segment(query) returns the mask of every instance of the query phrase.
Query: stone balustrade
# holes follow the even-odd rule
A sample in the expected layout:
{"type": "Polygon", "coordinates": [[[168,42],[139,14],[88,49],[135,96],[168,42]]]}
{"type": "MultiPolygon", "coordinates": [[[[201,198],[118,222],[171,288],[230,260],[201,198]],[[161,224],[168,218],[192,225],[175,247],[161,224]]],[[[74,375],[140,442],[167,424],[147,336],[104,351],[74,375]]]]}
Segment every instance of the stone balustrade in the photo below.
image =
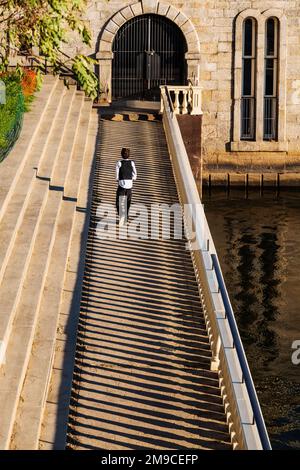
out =
{"type": "MultiPolygon", "coordinates": [[[[193,115],[202,115],[202,87],[189,85],[190,86],[171,86],[167,85],[167,90],[173,106],[173,110],[175,114],[186,115],[186,114],[193,115]]],[[[163,111],[163,98],[161,98],[161,114],[163,111]]]]}

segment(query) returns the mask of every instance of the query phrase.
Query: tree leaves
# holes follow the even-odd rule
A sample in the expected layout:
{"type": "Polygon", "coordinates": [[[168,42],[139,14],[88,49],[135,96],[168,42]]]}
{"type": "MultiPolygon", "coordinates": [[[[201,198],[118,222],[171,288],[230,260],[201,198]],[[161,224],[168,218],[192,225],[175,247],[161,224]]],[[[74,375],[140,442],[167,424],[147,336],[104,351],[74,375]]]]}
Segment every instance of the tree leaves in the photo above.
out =
{"type": "MultiPolygon", "coordinates": [[[[82,14],[87,6],[87,0],[8,0],[0,2],[0,68],[7,68],[9,47],[28,49],[35,46],[39,47],[40,53],[48,59],[49,63],[58,71],[60,62],[60,49],[63,43],[67,43],[69,32],[76,32],[86,45],[90,45],[91,35],[86,23],[82,19],[82,14]]],[[[80,55],[74,58],[72,68],[81,86],[89,97],[96,98],[98,89],[98,80],[93,71],[93,62],[87,57],[80,55]]]]}
{"type": "Polygon", "coordinates": [[[77,55],[74,59],[72,69],[76,77],[78,82],[87,95],[93,99],[96,99],[98,92],[98,80],[96,76],[92,71],[92,66],[97,62],[92,59],[82,55],[77,55]]]}

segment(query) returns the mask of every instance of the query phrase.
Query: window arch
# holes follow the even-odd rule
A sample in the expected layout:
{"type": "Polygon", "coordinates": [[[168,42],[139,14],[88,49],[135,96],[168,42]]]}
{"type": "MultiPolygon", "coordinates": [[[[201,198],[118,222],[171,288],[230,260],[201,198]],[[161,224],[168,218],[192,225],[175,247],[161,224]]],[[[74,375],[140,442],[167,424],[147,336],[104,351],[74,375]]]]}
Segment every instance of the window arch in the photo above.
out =
{"type": "Polygon", "coordinates": [[[283,11],[279,9],[268,9],[264,11],[250,8],[242,11],[237,15],[235,25],[234,88],[234,97],[232,141],[230,147],[231,151],[288,151],[288,146],[286,131],[286,119],[287,81],[286,71],[287,63],[287,19],[283,11]],[[250,97],[254,103],[247,110],[245,98],[249,98],[244,91],[244,79],[247,66],[245,60],[250,58],[255,64],[255,75],[252,87],[254,91],[250,97]],[[256,27],[255,35],[256,39],[255,57],[250,57],[245,54],[244,45],[246,38],[245,24],[250,31],[250,21],[251,17],[256,27]],[[245,125],[252,121],[253,127],[245,125]]]}
{"type": "Polygon", "coordinates": [[[271,17],[266,20],[265,27],[265,56],[264,79],[264,130],[263,134],[264,140],[277,140],[278,120],[278,74],[279,52],[279,20],[275,17],[271,17]]]}
{"type": "Polygon", "coordinates": [[[243,25],[242,57],[242,87],[241,110],[241,140],[255,140],[256,102],[256,95],[257,47],[257,23],[254,17],[249,17],[244,20],[243,25]]]}

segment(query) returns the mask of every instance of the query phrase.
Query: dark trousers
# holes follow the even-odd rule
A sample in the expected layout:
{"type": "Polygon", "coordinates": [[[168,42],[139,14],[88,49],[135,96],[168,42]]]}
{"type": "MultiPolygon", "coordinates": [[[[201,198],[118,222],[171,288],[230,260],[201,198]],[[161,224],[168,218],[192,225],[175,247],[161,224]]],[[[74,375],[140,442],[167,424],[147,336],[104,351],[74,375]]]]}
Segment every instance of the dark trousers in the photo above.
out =
{"type": "Polygon", "coordinates": [[[126,189],[119,186],[118,187],[118,188],[116,196],[116,206],[118,214],[119,215],[123,216],[127,215],[127,219],[128,217],[132,199],[132,189],[126,189]],[[127,212],[126,209],[126,202],[127,204],[127,212]],[[120,208],[120,201],[122,206],[120,208]],[[121,197],[121,202],[120,200],[121,197]]]}

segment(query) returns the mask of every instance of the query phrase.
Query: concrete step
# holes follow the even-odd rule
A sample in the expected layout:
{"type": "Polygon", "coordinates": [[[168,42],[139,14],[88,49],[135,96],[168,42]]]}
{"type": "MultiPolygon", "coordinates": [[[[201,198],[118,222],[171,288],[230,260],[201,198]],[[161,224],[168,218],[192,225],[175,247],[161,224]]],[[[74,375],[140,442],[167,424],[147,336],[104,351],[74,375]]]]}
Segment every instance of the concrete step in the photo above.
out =
{"type": "Polygon", "coordinates": [[[47,200],[47,192],[45,181],[38,181],[30,195],[27,208],[25,212],[21,227],[17,235],[0,287],[0,308],[1,312],[0,323],[0,365],[5,362],[5,355],[13,324],[15,317],[16,309],[20,299],[22,287],[30,260],[38,229],[40,220],[47,200]]]}
{"type": "Polygon", "coordinates": [[[73,137],[76,136],[79,129],[81,114],[84,103],[84,93],[77,91],[75,96],[74,105],[71,110],[70,115],[70,123],[67,127],[65,133],[59,156],[53,169],[50,176],[50,183],[52,187],[59,188],[60,190],[64,190],[64,186],[66,179],[70,162],[71,162],[73,154],[75,150],[76,139],[73,137]]]}
{"type": "MultiPolygon", "coordinates": [[[[31,352],[37,318],[37,314],[42,299],[42,295],[56,233],[57,221],[57,216],[62,200],[60,192],[53,191],[49,193],[43,214],[40,221],[33,251],[28,268],[26,277],[20,290],[18,307],[16,312],[13,326],[10,333],[9,341],[6,353],[6,362],[0,373],[0,407],[2,411],[0,430],[0,449],[4,450],[8,448],[10,444],[16,412],[31,352]]],[[[47,182],[36,180],[36,188],[42,190],[41,185],[48,186],[47,182]]],[[[32,350],[32,354],[36,353],[32,350]]]]}
{"type": "Polygon", "coordinates": [[[96,155],[96,145],[98,137],[99,127],[99,121],[98,112],[94,109],[92,109],[90,119],[90,123],[88,133],[88,137],[86,150],[85,157],[83,165],[83,169],[82,178],[78,195],[78,202],[77,207],[84,209],[87,213],[89,200],[91,199],[93,188],[92,181],[93,177],[93,173],[94,163],[96,155]]]}
{"type": "MultiPolygon", "coordinates": [[[[72,383],[78,321],[80,310],[81,288],[83,279],[85,263],[85,256],[88,234],[90,211],[90,203],[92,195],[93,185],[95,156],[99,122],[97,113],[94,109],[91,114],[87,145],[84,160],[82,177],[73,227],[66,274],[60,307],[59,324],[57,331],[55,351],[53,367],[51,371],[51,379],[47,393],[47,400],[42,418],[42,425],[40,431],[39,448],[47,450],[53,449],[55,440],[57,448],[65,450],[68,417],[72,383]]],[[[27,428],[24,434],[30,431],[27,428]]]]}
{"type": "MultiPolygon", "coordinates": [[[[0,286],[0,306],[2,313],[0,320],[0,365],[5,361],[5,353],[12,327],[19,297],[30,259],[35,240],[35,236],[43,210],[49,188],[49,183],[41,184],[44,180],[40,179],[40,185],[35,184],[34,190],[30,191],[25,212],[23,216],[22,223],[15,238],[13,245],[9,244],[9,249],[6,258],[9,256],[2,278],[0,286]]],[[[75,91],[73,90],[64,96],[63,101],[59,115],[48,142],[47,148],[44,154],[43,162],[47,163],[47,169],[52,172],[60,155],[61,148],[64,142],[65,135],[66,131],[70,140],[70,129],[74,127],[71,113],[76,109],[77,103],[73,100],[75,91]],[[55,146],[52,145],[55,138],[55,146]]],[[[75,121],[76,131],[77,133],[77,121],[75,121]]],[[[76,132],[72,137],[75,141],[76,132]]],[[[70,150],[69,159],[71,154],[70,150]]]]}
{"type": "Polygon", "coordinates": [[[22,223],[23,217],[30,197],[32,185],[36,179],[36,174],[35,169],[40,159],[42,159],[48,148],[49,138],[53,129],[56,118],[59,113],[65,92],[65,88],[61,82],[58,82],[48,107],[47,113],[44,117],[40,126],[39,134],[37,135],[31,148],[30,154],[19,178],[15,185],[14,190],[3,212],[4,216],[0,222],[0,283],[1,283],[7,264],[10,255],[14,244],[17,233],[22,223]]]}
{"type": "MultiPolygon", "coordinates": [[[[5,292],[8,288],[6,281],[8,272],[10,282],[13,282],[12,295],[2,296],[6,299],[4,304],[5,314],[0,323],[0,333],[5,329],[3,345],[6,351],[6,362],[0,374],[0,407],[5,411],[0,427],[0,449],[7,449],[10,445],[15,448],[13,432],[18,403],[24,399],[20,396],[24,382],[30,357],[35,357],[36,351],[32,346],[35,335],[39,309],[43,300],[45,312],[43,319],[43,326],[37,331],[36,346],[40,344],[42,348],[46,348],[50,338],[55,337],[55,324],[53,323],[54,331],[47,327],[47,322],[51,321],[50,309],[56,310],[56,323],[58,317],[60,297],[57,293],[61,294],[75,210],[75,202],[63,200],[61,191],[54,187],[50,191],[48,178],[39,179],[35,181],[24,218],[22,230],[18,233],[13,251],[0,288],[5,292]],[[37,211],[33,215],[31,222],[35,235],[30,239],[30,235],[24,223],[33,210],[37,211]],[[54,282],[56,292],[51,288],[54,282]],[[21,257],[21,251],[27,255],[21,257]],[[10,390],[9,396],[4,392],[10,390]],[[21,264],[22,268],[15,272],[21,264]]],[[[51,176],[56,174],[63,160],[64,169],[68,169],[69,161],[74,155],[75,143],[82,139],[78,134],[83,98],[81,93],[69,102],[69,109],[60,130],[62,143],[56,146],[56,154],[45,154],[43,164],[46,160],[51,182],[51,176]],[[49,163],[51,158],[52,168],[49,163]]],[[[59,181],[64,188],[67,171],[63,171],[59,181]]],[[[50,373],[44,363],[40,369],[50,373]]],[[[18,419],[15,427],[18,429],[18,419]]]]}
{"type": "Polygon", "coordinates": [[[56,162],[59,158],[62,147],[64,133],[67,129],[69,122],[71,112],[75,98],[76,92],[76,87],[71,87],[68,93],[66,93],[62,105],[61,110],[56,120],[54,128],[49,138],[48,147],[47,151],[43,159],[39,163],[37,171],[37,176],[42,179],[50,181],[54,166],[56,162]]]}
{"type": "MultiPolygon", "coordinates": [[[[76,239],[76,249],[73,245],[70,253],[71,259],[76,252],[76,263],[80,263],[81,253],[81,241],[83,225],[78,223],[78,217],[82,223],[85,218],[81,211],[75,212],[75,202],[64,200],[62,205],[57,228],[56,236],[41,302],[33,345],[33,353],[30,359],[27,372],[22,391],[22,398],[19,403],[11,445],[11,449],[25,450],[38,448],[42,419],[51,375],[59,317],[61,299],[71,240],[76,239]]],[[[68,173],[67,187],[69,182],[73,182],[73,195],[77,198],[79,194],[82,202],[87,204],[86,188],[88,188],[95,147],[95,114],[92,120],[92,106],[90,102],[85,102],[80,120],[80,132],[77,137],[75,145],[76,151],[70,161],[73,170],[68,173]]]]}
{"type": "Polygon", "coordinates": [[[75,211],[74,202],[63,200],[57,226],[57,233],[45,284],[38,316],[38,321],[28,370],[22,391],[15,423],[14,431],[11,439],[10,448],[28,450],[38,448],[38,443],[41,423],[52,367],[60,304],[71,234],[75,211]]]}
{"type": "Polygon", "coordinates": [[[55,91],[52,96],[46,113],[42,122],[37,136],[31,148],[30,157],[28,162],[31,167],[36,170],[38,166],[44,157],[48,150],[51,145],[50,138],[55,128],[56,123],[61,113],[63,112],[62,107],[64,103],[66,94],[70,93],[61,81],[58,81],[55,91]]]}
{"type": "Polygon", "coordinates": [[[67,171],[66,183],[64,189],[64,197],[73,199],[77,201],[83,169],[83,158],[85,153],[85,149],[87,142],[87,134],[88,136],[92,108],[93,104],[91,100],[85,100],[82,109],[79,125],[80,132],[77,139],[73,154],[72,159],[69,160],[68,173],[67,171]]]}
{"type": "Polygon", "coordinates": [[[160,121],[162,120],[162,116],[157,113],[135,112],[129,111],[115,112],[111,112],[105,111],[107,112],[101,112],[101,119],[106,120],[110,120],[119,122],[126,121],[130,121],[134,122],[141,121],[160,121]]]}
{"type": "Polygon", "coordinates": [[[58,77],[46,76],[41,91],[37,93],[30,112],[25,114],[24,119],[23,127],[18,141],[9,155],[1,164],[0,171],[0,220],[3,216],[11,196],[15,190],[15,186],[21,174],[29,156],[34,142],[40,131],[43,120],[47,114],[52,98],[57,86],[60,86],[58,77]]]}

